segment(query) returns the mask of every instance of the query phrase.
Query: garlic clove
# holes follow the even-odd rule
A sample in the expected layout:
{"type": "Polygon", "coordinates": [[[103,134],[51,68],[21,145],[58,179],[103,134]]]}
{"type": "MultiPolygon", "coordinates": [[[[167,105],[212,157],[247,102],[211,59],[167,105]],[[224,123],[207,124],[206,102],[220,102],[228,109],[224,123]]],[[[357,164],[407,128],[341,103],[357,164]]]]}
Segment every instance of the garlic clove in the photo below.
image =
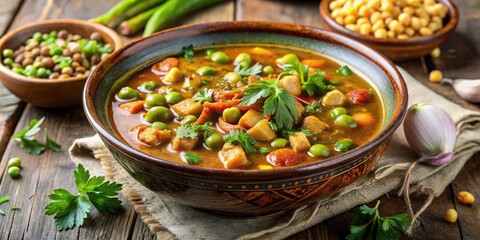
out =
{"type": "Polygon", "coordinates": [[[453,150],[456,139],[456,127],[451,116],[442,109],[436,106],[428,104],[415,104],[409,108],[403,124],[405,134],[407,141],[413,150],[420,154],[421,156],[419,160],[434,165],[440,165],[450,161],[453,155],[453,150]]]}
{"type": "Polygon", "coordinates": [[[461,79],[451,80],[453,79],[444,78],[441,83],[447,83],[451,84],[457,94],[461,97],[467,101],[474,103],[479,103],[480,101],[480,79],[471,79],[473,80],[465,79],[461,79]]]}

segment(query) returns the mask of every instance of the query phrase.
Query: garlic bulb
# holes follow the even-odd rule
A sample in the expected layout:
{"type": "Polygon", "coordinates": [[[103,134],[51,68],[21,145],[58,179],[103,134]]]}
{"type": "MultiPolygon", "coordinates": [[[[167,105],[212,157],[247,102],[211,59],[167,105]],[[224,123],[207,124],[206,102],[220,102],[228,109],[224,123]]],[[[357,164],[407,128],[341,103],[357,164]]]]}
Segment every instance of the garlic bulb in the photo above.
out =
{"type": "Polygon", "coordinates": [[[460,97],[461,97],[467,101],[474,103],[479,103],[480,101],[480,79],[473,80],[463,79],[459,79],[453,80],[448,78],[444,78],[441,83],[447,83],[451,84],[454,89],[460,97]]]}
{"type": "Polygon", "coordinates": [[[420,154],[420,158],[417,160],[433,165],[441,165],[451,160],[453,156],[453,150],[456,139],[456,126],[451,116],[442,109],[436,106],[428,104],[416,104],[410,107],[404,120],[403,125],[404,130],[407,141],[413,150],[420,154]]]}

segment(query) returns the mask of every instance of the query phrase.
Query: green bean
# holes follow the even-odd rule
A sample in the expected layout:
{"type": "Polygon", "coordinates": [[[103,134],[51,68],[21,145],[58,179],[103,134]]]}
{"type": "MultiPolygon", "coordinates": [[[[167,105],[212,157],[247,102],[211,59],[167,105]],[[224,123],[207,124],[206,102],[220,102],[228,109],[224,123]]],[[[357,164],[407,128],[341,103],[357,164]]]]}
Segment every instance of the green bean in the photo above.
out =
{"type": "Polygon", "coordinates": [[[142,13],[136,16],[122,22],[121,23],[118,29],[121,34],[125,36],[128,36],[133,35],[137,33],[144,28],[147,22],[154,12],[162,6],[160,5],[156,7],[142,13]]]}
{"type": "Polygon", "coordinates": [[[176,20],[186,14],[194,11],[200,8],[204,7],[225,1],[226,0],[192,0],[188,1],[182,0],[169,0],[159,8],[155,12],[150,18],[147,23],[144,32],[143,36],[148,36],[159,30],[163,29],[167,27],[176,20]]]}
{"type": "Polygon", "coordinates": [[[110,27],[114,27],[124,20],[129,19],[139,14],[152,8],[153,7],[163,3],[166,0],[123,0],[110,9],[109,11],[101,15],[94,19],[94,21],[110,27]]]}

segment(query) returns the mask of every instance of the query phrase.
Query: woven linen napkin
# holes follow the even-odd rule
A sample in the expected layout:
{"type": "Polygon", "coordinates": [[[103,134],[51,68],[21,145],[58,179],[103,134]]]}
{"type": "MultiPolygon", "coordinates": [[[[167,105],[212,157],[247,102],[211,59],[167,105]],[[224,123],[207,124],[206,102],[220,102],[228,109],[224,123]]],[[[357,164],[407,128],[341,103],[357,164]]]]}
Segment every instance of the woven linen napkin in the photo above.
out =
{"type": "MultiPolygon", "coordinates": [[[[135,181],[114,159],[105,148],[99,137],[95,136],[76,140],[70,149],[71,158],[76,164],[81,163],[95,175],[104,175],[124,185],[123,193],[127,196],[144,220],[159,239],[223,239],[281,239],[310,227],[361,204],[367,203],[401,186],[406,169],[417,156],[408,146],[401,127],[395,133],[385,153],[373,171],[350,185],[342,189],[330,198],[272,217],[257,219],[228,219],[212,216],[198,210],[169,201],[135,181]]],[[[409,105],[417,103],[431,103],[443,108],[452,116],[456,124],[458,133],[456,145],[454,149],[454,159],[446,165],[437,167],[421,164],[415,167],[411,176],[412,190],[432,196],[439,196],[445,188],[455,177],[469,158],[476,152],[480,151],[480,113],[467,110],[443,98],[416,81],[412,76],[402,69],[400,69],[409,89],[409,105]]]]}

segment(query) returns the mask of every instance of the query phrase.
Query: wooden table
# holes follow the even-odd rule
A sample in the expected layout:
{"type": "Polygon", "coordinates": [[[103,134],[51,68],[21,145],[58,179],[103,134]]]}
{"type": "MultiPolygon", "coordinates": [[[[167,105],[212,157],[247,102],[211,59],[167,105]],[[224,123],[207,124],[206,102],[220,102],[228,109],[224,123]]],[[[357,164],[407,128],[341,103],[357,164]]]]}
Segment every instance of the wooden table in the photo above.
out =
{"type": "MultiPolygon", "coordinates": [[[[62,109],[45,109],[34,107],[19,101],[0,85],[0,154],[2,158],[0,164],[0,196],[11,196],[10,202],[0,205],[1,209],[6,210],[6,216],[0,216],[0,239],[151,239],[155,238],[127,200],[122,195],[123,209],[119,214],[101,216],[95,210],[91,213],[83,227],[61,232],[56,230],[53,219],[44,214],[44,208],[48,201],[47,195],[57,188],[74,189],[72,170],[76,167],[69,158],[67,150],[75,139],[92,135],[94,131],[87,121],[81,107],[62,109]],[[61,143],[63,149],[59,154],[48,151],[39,156],[27,155],[14,141],[10,141],[10,136],[21,129],[32,119],[46,116],[45,126],[49,129],[51,137],[61,143]],[[23,159],[22,177],[14,181],[6,172],[7,161],[12,157],[19,157],[23,159]],[[19,205],[22,210],[10,211],[10,206],[19,205]]],[[[441,47],[442,55],[437,60],[427,57],[406,62],[400,64],[421,82],[451,100],[467,108],[480,111],[480,106],[469,104],[458,97],[450,87],[431,83],[427,80],[428,72],[434,69],[441,69],[447,77],[476,79],[480,77],[480,27],[478,23],[480,19],[480,1],[472,0],[455,0],[461,15],[459,25],[454,35],[441,47]]],[[[480,239],[480,209],[477,202],[472,208],[459,204],[454,197],[455,193],[461,190],[468,190],[480,199],[480,154],[476,154],[467,164],[456,179],[423,215],[423,223],[415,235],[415,239],[480,239]],[[441,215],[445,208],[455,208],[459,214],[459,221],[454,224],[448,224],[442,221],[441,215]]],[[[322,28],[318,10],[318,1],[300,1],[237,0],[222,4],[196,14],[191,14],[176,24],[240,20],[277,21],[310,25],[322,28]]],[[[89,19],[107,10],[117,1],[113,0],[0,0],[0,33],[4,33],[21,25],[47,18],[70,18],[89,19]]],[[[351,214],[347,212],[290,237],[290,239],[344,239],[347,233],[351,214]]],[[[382,203],[381,213],[387,215],[406,212],[403,201],[392,194],[381,197],[382,203]]],[[[424,199],[415,197],[414,206],[418,207],[424,199]]]]}

